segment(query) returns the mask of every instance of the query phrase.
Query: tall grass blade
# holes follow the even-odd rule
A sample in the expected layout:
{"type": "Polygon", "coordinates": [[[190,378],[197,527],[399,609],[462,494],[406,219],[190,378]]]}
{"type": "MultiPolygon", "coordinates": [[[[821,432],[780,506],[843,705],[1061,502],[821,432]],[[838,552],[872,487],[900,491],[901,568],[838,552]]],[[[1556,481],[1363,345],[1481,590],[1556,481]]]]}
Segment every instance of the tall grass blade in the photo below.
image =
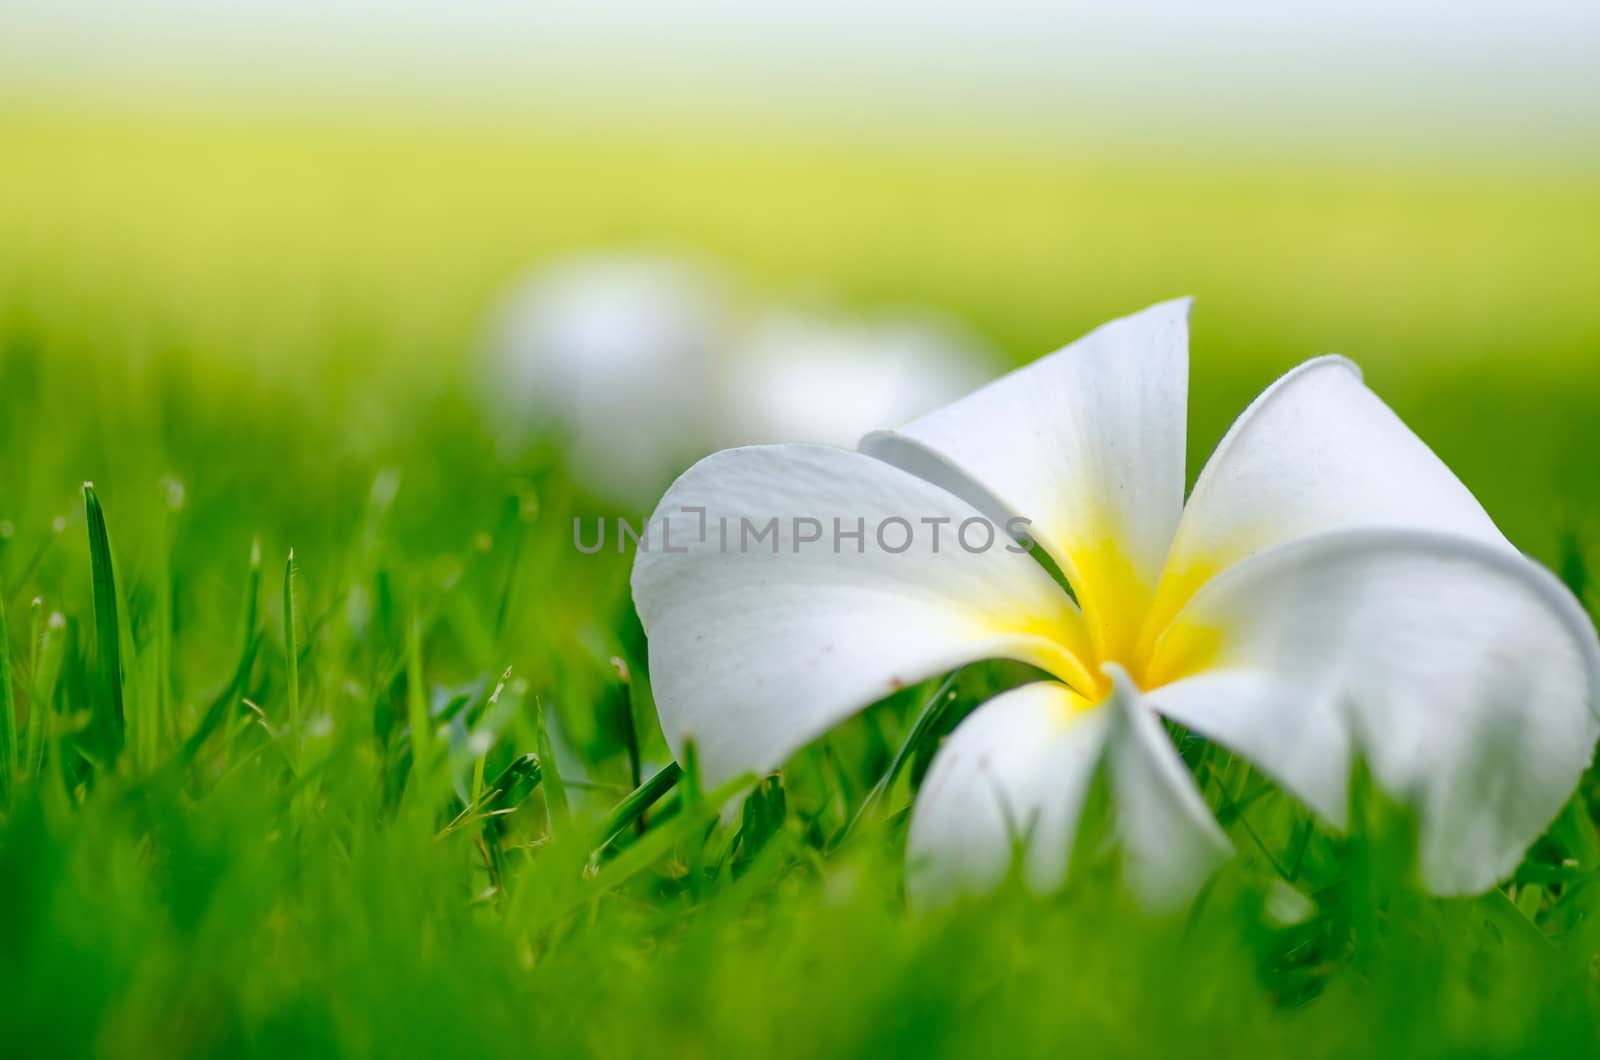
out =
{"type": "MultiPolygon", "coordinates": [[[[144,736],[145,763],[154,765],[163,748],[175,740],[178,729],[174,688],[174,643],[176,624],[176,586],[173,573],[175,527],[182,504],[183,490],[169,479],[166,483],[166,510],[160,522],[160,542],[151,549],[152,567],[149,577],[154,588],[148,659],[140,658],[148,670],[150,704],[148,711],[151,721],[144,736]]],[[[144,714],[142,699],[136,698],[144,714]]]]}
{"type": "MultiPolygon", "coordinates": [[[[652,831],[624,851],[597,873],[595,882],[597,889],[606,890],[617,886],[635,874],[664,857],[680,842],[689,839],[715,819],[721,807],[740,793],[754,786],[760,779],[754,774],[742,774],[701,798],[694,799],[677,818],[652,831]]],[[[646,784],[647,788],[673,770],[678,774],[671,779],[675,781],[684,774],[675,764],[660,772],[646,784]]]]}
{"type": "Polygon", "coordinates": [[[411,774],[406,789],[409,799],[427,798],[426,788],[432,777],[434,738],[423,669],[420,616],[413,614],[407,625],[405,662],[406,676],[406,700],[412,760],[411,774]]]}
{"type": "Polygon", "coordinates": [[[830,847],[837,847],[881,801],[914,755],[942,718],[954,696],[953,689],[959,670],[949,674],[925,703],[904,741],[886,770],[863,800],[844,828],[830,843],[830,847]]]}
{"type": "MultiPolygon", "coordinates": [[[[60,611],[54,611],[38,625],[32,649],[30,701],[24,762],[24,767],[29,777],[39,777],[43,768],[49,730],[54,713],[57,687],[64,662],[68,637],[67,619],[60,611]]],[[[43,613],[43,600],[36,600],[36,613],[43,613]]]]}
{"type": "Polygon", "coordinates": [[[260,540],[256,539],[252,543],[248,576],[241,614],[241,626],[240,637],[242,645],[247,646],[256,638],[260,598],[263,575],[262,554],[260,540]]]}
{"type": "Polygon", "coordinates": [[[556,821],[565,821],[569,812],[569,804],[566,786],[559,769],[543,703],[535,697],[533,704],[533,715],[535,747],[541,761],[546,801],[552,821],[552,828],[556,821]]]}
{"type": "Polygon", "coordinates": [[[684,774],[678,763],[674,762],[660,770],[616,805],[608,816],[601,830],[596,849],[603,849],[616,839],[657,802],[676,786],[684,774]]]}
{"type": "Polygon", "coordinates": [[[208,706],[195,730],[187,738],[176,756],[178,764],[186,764],[194,759],[209,736],[219,728],[242,700],[254,666],[259,640],[252,638],[245,646],[242,654],[228,683],[208,706]]]}
{"type": "Polygon", "coordinates": [[[93,609],[95,622],[98,694],[98,722],[105,762],[108,766],[123,747],[126,728],[123,661],[121,654],[121,635],[115,581],[108,534],[103,510],[92,483],[85,482],[83,489],[90,555],[93,609]]]}
{"type": "Polygon", "coordinates": [[[192,761],[211,734],[226,721],[231,711],[239,705],[249,683],[260,642],[257,632],[259,600],[263,574],[261,546],[258,539],[252,543],[245,593],[243,598],[240,625],[242,639],[236,664],[228,682],[203,713],[200,722],[185,740],[175,758],[180,764],[192,761]]]}
{"type": "Polygon", "coordinates": [[[294,739],[298,739],[300,724],[299,651],[297,640],[298,614],[296,587],[297,571],[294,552],[291,547],[285,566],[283,593],[283,613],[287,679],[288,723],[294,739]]]}
{"type": "Polygon", "coordinates": [[[37,774],[36,747],[42,747],[41,725],[48,713],[50,700],[39,695],[43,642],[46,632],[42,598],[36,597],[32,600],[28,646],[29,706],[27,727],[21,738],[22,745],[19,756],[19,770],[30,777],[37,774]]]}
{"type": "Polygon", "coordinates": [[[613,657],[610,662],[618,677],[616,709],[629,762],[631,783],[635,789],[643,782],[642,764],[642,754],[633,703],[631,675],[626,663],[619,657],[613,657]]]}
{"type": "Polygon", "coordinates": [[[18,731],[9,643],[3,592],[0,592],[0,810],[9,809],[16,775],[18,771],[18,731]]]}

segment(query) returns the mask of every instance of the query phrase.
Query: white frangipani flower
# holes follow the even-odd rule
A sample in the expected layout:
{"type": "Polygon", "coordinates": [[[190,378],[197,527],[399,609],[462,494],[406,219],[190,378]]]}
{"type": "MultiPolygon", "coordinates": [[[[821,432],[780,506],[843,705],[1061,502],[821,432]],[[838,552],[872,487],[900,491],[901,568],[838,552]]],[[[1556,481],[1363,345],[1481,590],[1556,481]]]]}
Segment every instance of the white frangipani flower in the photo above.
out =
{"type": "Polygon", "coordinates": [[[542,433],[561,436],[572,472],[600,495],[620,504],[647,504],[673,474],[706,450],[702,425],[711,413],[712,359],[724,337],[727,283],[714,270],[675,255],[591,254],[572,258],[534,276],[508,299],[495,328],[486,383],[488,408],[507,442],[515,447],[542,433]]]}
{"type": "Polygon", "coordinates": [[[774,767],[810,740],[892,690],[982,658],[1022,659],[1053,676],[980,704],[939,750],[914,807],[909,839],[910,887],[917,898],[991,886],[1007,872],[1018,837],[1026,837],[1023,877],[1041,891],[1060,884],[1091,776],[1104,764],[1130,881],[1153,903],[1185,900],[1229,847],[1158,720],[1165,716],[1247,757],[1336,828],[1345,824],[1352,761],[1362,755],[1379,785],[1417,808],[1422,880],[1438,893],[1476,893],[1503,879],[1569,796],[1595,745],[1600,652],[1593,626],[1564,586],[1509,545],[1470,493],[1341,358],[1313,359],[1277,381],[1234,423],[1184,503],[1188,301],[1126,317],[901,429],[867,437],[858,451],[793,444],[730,450],[705,458],[674,484],[656,512],[675,550],[642,550],[632,576],[663,727],[677,754],[692,740],[707,784],[774,767]],[[1018,515],[1072,586],[1071,597],[1034,557],[1003,547],[959,548],[953,531],[985,516],[997,523],[1018,515]],[[778,536],[754,544],[718,529],[775,518],[778,536]],[[892,524],[886,548],[872,528],[892,524]]]}
{"type": "Polygon", "coordinates": [[[511,451],[542,437],[561,438],[570,472],[598,497],[626,506],[646,506],[691,461],[722,445],[783,441],[851,445],[867,430],[908,419],[956,398],[982,381],[984,357],[979,342],[935,318],[909,313],[863,321],[811,311],[765,309],[746,322],[736,282],[720,271],[689,257],[637,252],[579,255],[542,270],[512,293],[497,318],[485,366],[484,397],[491,422],[511,451]]]}

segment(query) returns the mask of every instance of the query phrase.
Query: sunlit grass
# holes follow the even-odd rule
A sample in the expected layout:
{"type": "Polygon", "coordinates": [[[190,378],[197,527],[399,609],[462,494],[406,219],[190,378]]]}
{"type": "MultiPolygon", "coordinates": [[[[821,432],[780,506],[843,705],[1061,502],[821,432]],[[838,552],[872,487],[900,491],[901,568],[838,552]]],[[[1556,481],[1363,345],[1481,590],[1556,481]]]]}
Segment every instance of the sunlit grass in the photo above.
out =
{"type": "Polygon", "coordinates": [[[1244,765],[1192,740],[1180,745],[1240,853],[1188,916],[1152,922],[1121,897],[1112,859],[1048,903],[1014,893],[944,914],[911,918],[902,902],[903,814],[937,737],[1010,670],[983,666],[903,693],[805,752],[731,815],[672,771],[655,723],[624,557],[574,552],[570,516],[596,512],[546,454],[507,464],[477,416],[468,370],[493,301],[528,263],[569,249],[618,243],[695,247],[731,259],[773,293],[819,285],[852,305],[931,304],[971,322],[1019,362],[1161,296],[1197,293],[1192,460],[1275,372],[1316,352],[1343,351],[1464,477],[1510,534],[1588,595],[1600,498],[1600,187],[1589,173],[1525,165],[1493,172],[1018,150],[1007,154],[723,141],[610,143],[565,135],[66,118],[13,113],[0,126],[0,584],[13,678],[0,687],[0,757],[13,791],[0,835],[0,1041],[30,1055],[891,1055],[1231,1052],[1308,1055],[1571,1051],[1591,1038],[1600,1004],[1592,779],[1506,888],[1476,901],[1427,901],[1411,888],[1405,819],[1372,802],[1347,837],[1325,835],[1244,765]]]}

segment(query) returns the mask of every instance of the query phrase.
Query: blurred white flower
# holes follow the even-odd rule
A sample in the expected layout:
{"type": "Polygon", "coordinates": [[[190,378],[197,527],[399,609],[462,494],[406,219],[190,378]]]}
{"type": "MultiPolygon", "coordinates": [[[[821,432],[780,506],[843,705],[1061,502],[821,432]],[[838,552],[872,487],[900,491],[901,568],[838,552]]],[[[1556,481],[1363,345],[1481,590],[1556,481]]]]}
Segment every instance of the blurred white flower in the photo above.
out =
{"type": "Polygon", "coordinates": [[[887,423],[902,422],[952,399],[981,382],[988,359],[976,339],[934,319],[910,314],[863,322],[836,315],[760,309],[747,324],[730,280],[702,263],[663,255],[617,254],[575,257],[540,273],[511,295],[495,330],[486,387],[488,406],[499,435],[512,451],[541,438],[559,439],[570,472],[598,497],[626,506],[644,507],[692,461],[721,446],[786,441],[854,446],[866,432],[887,423]]]}
{"type": "Polygon", "coordinates": [[[702,452],[712,359],[726,318],[726,283],[711,270],[684,259],[668,256],[601,254],[570,259],[538,274],[511,296],[495,331],[488,382],[488,405],[504,440],[513,448],[545,435],[560,438],[571,473],[597,494],[618,504],[646,504],[675,473],[702,452]]]}
{"type": "Polygon", "coordinates": [[[796,441],[854,448],[866,433],[888,423],[903,423],[954,399],[984,381],[987,357],[976,340],[934,319],[908,317],[859,322],[791,311],[773,311],[759,319],[729,353],[721,377],[720,446],[796,441]]]}
{"type": "Polygon", "coordinates": [[[1336,828],[1345,825],[1353,763],[1361,756],[1377,784],[1418,811],[1422,881],[1445,895],[1482,891],[1506,876],[1570,795],[1594,751],[1600,654],[1594,627],[1561,583],[1515,550],[1460,481],[1338,357],[1309,361],[1274,384],[1234,422],[1185,501],[1188,302],[1171,302],[1116,322],[901,429],[866,437],[861,452],[800,444],[729,449],[700,461],[666,493],[652,522],[679,551],[639,550],[632,578],[663,730],[678,755],[693,740],[706,787],[776,767],[803,745],[890,691],[983,658],[1021,659],[1052,676],[981,704],[943,743],[918,794],[908,834],[909,888],[918,899],[996,885],[1021,847],[1022,878],[1039,890],[1062,882],[1091,780],[1104,769],[1129,880],[1153,905],[1184,901],[1229,848],[1159,719],[1171,719],[1249,759],[1336,828]],[[966,527],[1021,518],[1073,589],[1071,596],[1022,548],[969,546],[966,527]],[[771,522],[770,545],[733,544],[711,527],[771,522]]]}

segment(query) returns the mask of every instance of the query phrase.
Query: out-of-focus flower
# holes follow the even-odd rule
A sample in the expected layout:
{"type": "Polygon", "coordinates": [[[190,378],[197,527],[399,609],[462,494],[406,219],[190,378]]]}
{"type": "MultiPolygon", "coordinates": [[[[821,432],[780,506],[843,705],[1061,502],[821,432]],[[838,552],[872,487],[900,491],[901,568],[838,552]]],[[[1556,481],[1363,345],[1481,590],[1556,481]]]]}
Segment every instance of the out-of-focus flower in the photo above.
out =
{"type": "Polygon", "coordinates": [[[915,803],[909,835],[910,890],[921,899],[995,885],[1022,846],[1022,876],[1040,890],[1062,882],[1091,779],[1104,767],[1129,880],[1153,905],[1184,901],[1229,847],[1158,719],[1169,718],[1247,757],[1336,828],[1345,824],[1354,759],[1362,756],[1377,784],[1417,809],[1422,880],[1440,894],[1480,892],[1504,877],[1569,796],[1596,744],[1600,654],[1594,628],[1565,587],[1510,546],[1466,488],[1339,357],[1311,360],[1277,381],[1238,418],[1184,501],[1188,302],[1173,302],[1124,319],[899,430],[868,436],[861,452],[796,444],[725,450],[698,463],[667,492],[652,522],[679,551],[640,550],[632,577],[663,729],[678,755],[692,739],[707,786],[776,766],[808,741],[888,692],[975,660],[1003,657],[1032,663],[1055,679],[1024,685],[977,707],[940,748],[915,803]],[[1020,519],[1073,588],[1071,597],[1026,550],[982,530],[1020,519]],[[744,524],[773,530],[751,542],[744,524]]]}
{"type": "Polygon", "coordinates": [[[570,260],[536,276],[512,296],[496,331],[486,392],[498,433],[513,449],[545,436],[560,439],[569,470],[592,492],[618,504],[643,507],[692,461],[720,446],[785,441],[854,446],[867,430],[913,417],[963,394],[981,379],[985,359],[976,340],[943,323],[911,314],[860,323],[845,316],[760,309],[747,324],[730,281],[705,265],[667,256],[599,255],[570,260]]]}
{"type": "Polygon", "coordinates": [[[514,447],[545,435],[561,439],[571,472],[598,495],[622,504],[646,503],[684,465],[704,452],[704,425],[710,412],[711,366],[726,320],[726,282],[711,269],[674,256],[598,255],[571,259],[539,274],[511,296],[494,335],[487,401],[503,438],[514,447]]]}
{"type": "Polygon", "coordinates": [[[791,311],[774,311],[757,321],[729,353],[721,378],[720,444],[726,446],[779,442],[803,442],[855,447],[864,434],[885,424],[905,422],[950,401],[978,385],[984,379],[985,356],[976,340],[933,318],[901,317],[859,322],[791,311]]]}

